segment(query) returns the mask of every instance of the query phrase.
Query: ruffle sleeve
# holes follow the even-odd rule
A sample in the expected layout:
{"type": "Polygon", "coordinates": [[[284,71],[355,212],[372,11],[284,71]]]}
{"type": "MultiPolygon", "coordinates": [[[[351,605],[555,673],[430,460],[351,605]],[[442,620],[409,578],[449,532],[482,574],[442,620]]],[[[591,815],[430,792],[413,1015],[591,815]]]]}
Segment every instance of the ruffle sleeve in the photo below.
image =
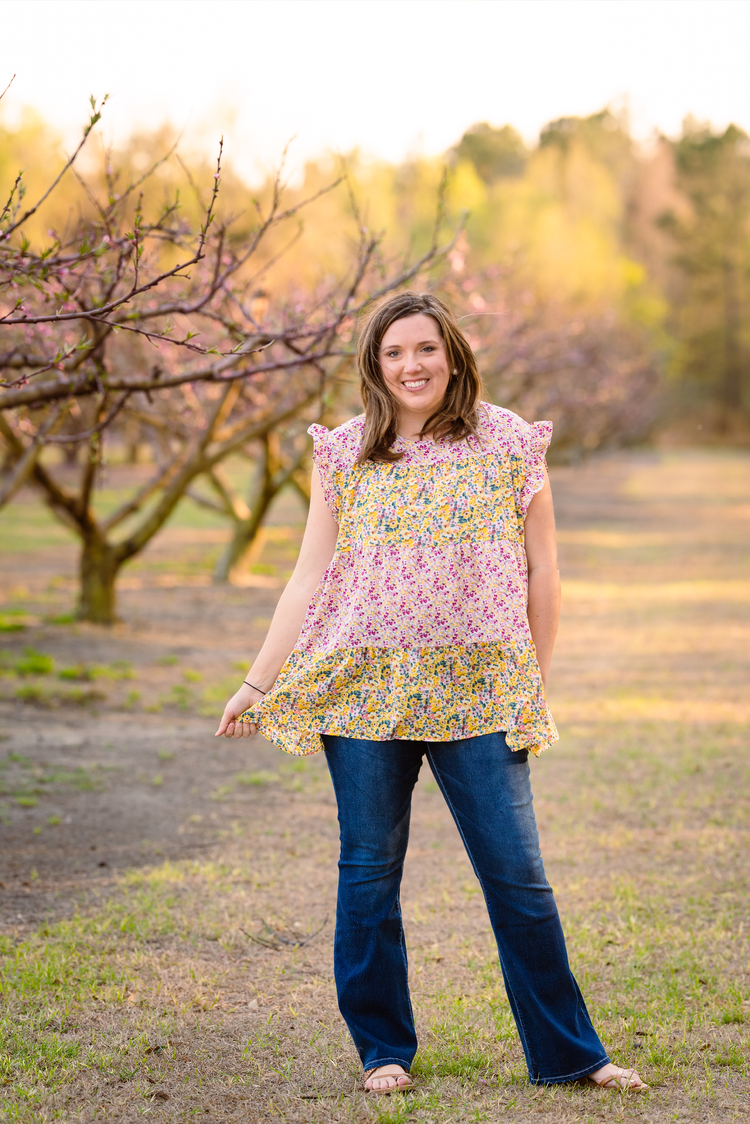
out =
{"type": "Polygon", "coordinates": [[[523,472],[518,500],[521,511],[525,516],[532,498],[544,485],[545,456],[552,437],[553,425],[552,421],[539,421],[532,424],[524,423],[521,438],[523,472]]]}
{"type": "Polygon", "coordinates": [[[314,441],[313,460],[318,472],[327,505],[338,522],[340,522],[341,495],[339,467],[332,442],[330,432],[325,426],[316,423],[311,425],[307,431],[314,441]]]}

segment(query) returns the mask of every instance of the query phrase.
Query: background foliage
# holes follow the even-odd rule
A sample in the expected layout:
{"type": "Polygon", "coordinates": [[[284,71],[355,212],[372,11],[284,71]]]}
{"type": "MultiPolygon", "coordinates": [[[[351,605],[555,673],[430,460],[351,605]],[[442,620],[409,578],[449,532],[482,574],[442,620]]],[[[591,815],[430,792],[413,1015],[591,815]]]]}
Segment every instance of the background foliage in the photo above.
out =
{"type": "Polygon", "coordinates": [[[489,398],[531,419],[550,417],[556,426],[551,459],[574,463],[591,451],[642,442],[659,434],[746,443],[750,432],[750,139],[733,124],[722,132],[687,118],[681,136],[636,146],[625,116],[607,109],[588,117],[552,120],[531,148],[510,125],[475,124],[439,159],[416,157],[396,166],[351,152],[345,160],[322,158],[249,187],[223,159],[220,169],[183,153],[167,128],[131,135],[117,151],[104,151],[94,132],[100,113],[92,99],[91,136],[66,173],[58,140],[31,114],[14,132],[0,125],[0,182],[9,200],[0,229],[0,432],[5,449],[4,504],[28,481],[41,490],[53,514],[77,533],[81,543],[79,616],[106,623],[115,618],[115,583],[120,567],[143,548],[187,495],[225,517],[233,539],[214,571],[215,581],[236,581],[254,555],[265,517],[280,489],[292,485],[304,493],[309,469],[305,427],[317,417],[335,425],[360,410],[352,355],[359,312],[374,295],[408,284],[438,290],[456,309],[480,359],[489,398]],[[106,462],[153,462],[153,475],[102,523],[94,492],[106,462]],[[240,495],[221,463],[239,454],[255,466],[246,496],[240,495]]]}

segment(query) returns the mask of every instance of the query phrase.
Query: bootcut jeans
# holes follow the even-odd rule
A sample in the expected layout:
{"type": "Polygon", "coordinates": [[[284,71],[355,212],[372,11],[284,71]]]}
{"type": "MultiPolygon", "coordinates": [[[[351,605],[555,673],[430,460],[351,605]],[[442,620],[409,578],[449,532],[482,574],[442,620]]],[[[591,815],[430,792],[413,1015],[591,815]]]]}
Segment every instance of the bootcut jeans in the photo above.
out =
{"type": "Polygon", "coordinates": [[[482,889],[497,944],[506,990],[524,1051],[531,1082],[538,1084],[569,1082],[597,1070],[609,1060],[594,1029],[568,961],[564,938],[552,890],[545,877],[533,807],[527,751],[511,751],[502,732],[452,742],[374,741],[323,734],[326,756],[337,800],[341,843],[334,957],[338,1003],[365,1070],[396,1062],[408,1071],[418,1046],[409,992],[407,958],[399,896],[409,832],[411,800],[424,755],[450,809],[482,889]]]}

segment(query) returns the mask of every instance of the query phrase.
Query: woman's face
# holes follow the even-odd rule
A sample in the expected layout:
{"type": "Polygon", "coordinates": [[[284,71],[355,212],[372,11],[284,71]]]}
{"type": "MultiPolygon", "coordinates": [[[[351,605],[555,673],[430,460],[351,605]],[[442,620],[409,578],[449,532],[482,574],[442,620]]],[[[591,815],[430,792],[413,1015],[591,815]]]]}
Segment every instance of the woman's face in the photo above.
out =
{"type": "Polygon", "coordinates": [[[437,321],[427,314],[419,313],[398,320],[391,324],[384,334],[380,346],[379,359],[385,383],[403,412],[421,417],[424,421],[438,409],[445,395],[451,376],[445,344],[437,321]]]}

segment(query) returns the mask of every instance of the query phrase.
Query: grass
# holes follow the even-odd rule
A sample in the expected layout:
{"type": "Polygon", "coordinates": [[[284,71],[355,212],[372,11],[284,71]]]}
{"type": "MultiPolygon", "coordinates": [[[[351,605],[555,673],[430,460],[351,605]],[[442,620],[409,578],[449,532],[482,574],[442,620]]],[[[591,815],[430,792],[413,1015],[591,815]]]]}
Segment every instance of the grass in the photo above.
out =
{"type": "MultiPolygon", "coordinates": [[[[0,662],[0,673],[7,679],[19,678],[23,681],[11,690],[12,698],[20,702],[48,709],[63,707],[88,707],[106,700],[108,693],[98,688],[50,684],[46,679],[54,674],[64,683],[79,682],[90,683],[96,680],[115,682],[134,679],[133,667],[128,661],[116,660],[106,665],[78,664],[61,668],[56,673],[56,662],[53,656],[26,646],[22,656],[14,659],[9,653],[3,653],[0,662]]],[[[140,698],[139,693],[130,691],[123,705],[128,709],[140,698]]]]}
{"type": "MultiPolygon", "coordinates": [[[[126,710],[137,710],[140,704],[146,713],[161,713],[164,709],[214,718],[221,715],[227,697],[236,691],[237,675],[228,676],[213,669],[210,676],[193,668],[181,669],[178,680],[164,684],[163,677],[145,676],[135,670],[131,662],[120,659],[105,664],[77,663],[59,667],[53,656],[26,645],[21,656],[14,656],[8,652],[0,652],[0,675],[5,681],[20,680],[9,692],[0,690],[0,694],[46,709],[62,707],[87,707],[107,701],[126,710]],[[145,692],[134,687],[110,699],[111,690],[103,690],[104,684],[114,685],[137,679],[140,674],[145,692]],[[92,684],[99,682],[102,686],[67,686],[67,684],[92,684]],[[61,683],[49,683],[50,676],[55,676],[61,683]]],[[[155,661],[157,668],[178,669],[181,658],[175,654],[166,654],[155,661]]]]}
{"type": "MultiPolygon", "coordinates": [[[[242,842],[226,847],[221,861],[168,863],[121,878],[118,891],[107,903],[20,941],[6,938],[0,947],[0,979],[11,1006],[2,1025],[5,1119],[29,1120],[68,1089],[99,1103],[101,1090],[116,1085],[123,1119],[154,1092],[153,1081],[166,1084],[179,1120],[238,1091],[248,1109],[275,1103],[282,1114],[299,1100],[299,1087],[342,1094],[321,1119],[362,1120],[359,1099],[345,1095],[356,1081],[356,1065],[332,1007],[330,989],[304,947],[273,952],[248,943],[248,895],[275,932],[292,932],[289,916],[280,916],[278,890],[285,886],[292,901],[311,864],[287,878],[275,859],[242,842]],[[198,1039],[181,1065],[178,1047],[188,1028],[202,1026],[210,1041],[224,1034],[221,1064],[207,1074],[198,1039]],[[236,1020],[237,1007],[247,1010],[247,990],[256,997],[256,1014],[236,1020]]],[[[707,1109],[721,1102],[723,1083],[750,1077],[750,994],[734,974],[748,952],[737,934],[746,912],[744,895],[724,885],[695,887],[684,902],[676,903],[668,878],[652,880],[647,892],[624,874],[597,891],[590,887],[579,909],[569,906],[565,914],[571,958],[589,998],[591,1013],[617,1062],[639,1065],[654,1086],[649,1102],[665,1087],[691,1095],[707,1109]]],[[[537,1090],[529,1087],[495,955],[486,929],[466,929],[463,879],[448,863],[439,898],[431,887],[407,900],[439,929],[444,920],[458,929],[435,949],[420,948],[419,924],[409,923],[415,1003],[424,1041],[414,1068],[421,1090],[402,1101],[366,1109],[375,1120],[416,1119],[472,1120],[477,1096],[491,1113],[512,1109],[567,1120],[595,1110],[584,1089],[537,1090]]],[[[315,766],[301,771],[307,801],[324,779],[315,766]]],[[[628,1106],[629,1112],[650,1120],[659,1107],[628,1106]]],[[[601,1102],[606,1112],[618,1113],[618,1098],[601,1102]]],[[[277,826],[272,833],[274,851],[285,837],[277,826]]]]}
{"type": "Polygon", "coordinates": [[[79,664],[61,669],[58,674],[61,679],[85,681],[91,681],[102,678],[116,681],[134,679],[134,672],[130,661],[117,660],[107,665],[93,665],[79,664]]]}
{"type": "Polygon", "coordinates": [[[15,674],[20,676],[43,675],[51,674],[54,670],[54,658],[37,651],[30,647],[24,649],[24,656],[15,662],[14,668],[15,674]]]}
{"type": "MultiPolygon", "coordinates": [[[[83,767],[67,768],[48,766],[43,767],[35,765],[27,758],[14,754],[9,754],[4,760],[0,758],[0,796],[9,796],[20,807],[32,808],[37,806],[39,799],[61,791],[96,792],[102,787],[101,779],[90,770],[83,767]]],[[[48,820],[48,824],[59,823],[59,816],[51,816],[48,820]]]]}
{"type": "Polygon", "coordinates": [[[51,928],[43,926],[32,939],[21,942],[4,937],[0,943],[3,990],[10,998],[0,1019],[0,1080],[2,1084],[3,1120],[34,1119],[39,1106],[80,1073],[96,1073],[106,1078],[128,1071],[142,1051],[142,1036],[135,1036],[125,1045],[88,1035],[88,1042],[81,1041],[76,1014],[92,1002],[120,1005],[127,996],[127,975],[116,959],[102,950],[101,941],[111,944],[112,917],[102,917],[84,922],[78,918],[51,928]]]}
{"type": "MultiPolygon", "coordinates": [[[[612,524],[562,526],[565,612],[551,697],[562,741],[533,766],[537,815],[546,867],[560,905],[572,964],[597,1028],[616,1062],[637,1065],[653,1087],[642,1099],[609,1096],[578,1087],[530,1088],[479,890],[439,793],[428,777],[419,784],[402,898],[419,1041],[416,1093],[376,1102],[357,1093],[358,1064],[336,1008],[332,979],[336,844],[335,809],[323,759],[278,760],[269,768],[245,768],[213,793],[221,833],[211,859],[167,862],[120,876],[102,899],[84,901],[73,918],[23,935],[9,931],[0,947],[0,987],[4,1003],[0,1035],[0,1116],[13,1122],[133,1120],[148,1114],[165,1121],[283,1120],[308,1124],[458,1124],[505,1119],[514,1124],[642,1120],[651,1124],[720,1122],[746,1119],[750,1105],[750,959],[747,872],[750,775],[747,758],[748,547],[739,511],[750,486],[748,458],[691,461],[684,458],[618,465],[609,484],[598,479],[607,466],[569,475],[574,495],[605,494],[612,524]]],[[[108,687],[136,708],[165,710],[165,725],[186,713],[216,716],[237,684],[237,674],[196,677],[175,652],[138,671],[138,692],[112,678],[108,687]]],[[[76,778],[34,774],[30,761],[17,753],[0,759],[0,781],[6,799],[38,800],[56,784],[75,787],[76,778]]],[[[155,749],[152,768],[141,780],[157,793],[180,768],[180,756],[155,749]]],[[[2,667],[12,685],[51,688],[53,671],[16,678],[13,656],[2,667]]],[[[270,610],[247,603],[247,619],[270,610]]]]}
{"type": "Polygon", "coordinates": [[[107,699],[106,693],[99,690],[78,687],[65,689],[55,687],[51,688],[38,684],[30,684],[17,687],[14,692],[14,697],[20,701],[49,709],[61,706],[76,706],[85,707],[107,699]]]}

